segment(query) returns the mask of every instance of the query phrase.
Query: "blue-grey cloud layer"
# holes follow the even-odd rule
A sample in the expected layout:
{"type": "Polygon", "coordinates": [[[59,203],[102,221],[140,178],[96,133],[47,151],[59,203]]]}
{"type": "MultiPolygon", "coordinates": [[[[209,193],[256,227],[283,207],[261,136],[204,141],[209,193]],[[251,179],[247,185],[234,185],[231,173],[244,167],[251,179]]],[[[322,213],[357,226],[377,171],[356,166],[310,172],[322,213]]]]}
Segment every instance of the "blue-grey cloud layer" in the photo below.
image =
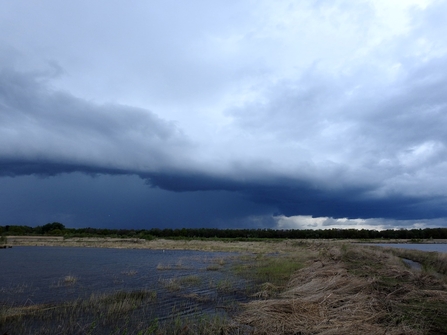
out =
{"type": "MultiPolygon", "coordinates": [[[[15,25],[11,17],[0,25],[6,33],[0,44],[0,182],[8,190],[2,189],[4,220],[31,223],[33,215],[54,217],[58,207],[63,208],[60,215],[74,224],[94,218],[90,223],[118,225],[128,219],[138,225],[190,225],[197,226],[272,225],[272,215],[310,215],[318,217],[405,220],[447,218],[447,73],[447,46],[443,33],[447,28],[439,13],[447,13],[447,6],[440,1],[402,9],[390,8],[396,16],[394,21],[375,8],[383,2],[361,2],[353,7],[342,1],[330,5],[305,3],[293,6],[284,1],[276,6],[268,2],[219,7],[223,16],[215,21],[216,9],[198,1],[192,4],[188,15],[161,5],[145,5],[139,13],[126,7],[122,28],[129,33],[130,42],[110,20],[112,12],[119,13],[121,6],[111,6],[107,15],[98,18],[100,40],[86,34],[76,35],[74,26],[61,27],[71,38],[73,44],[64,46],[60,34],[52,30],[67,13],[63,5],[52,9],[56,15],[47,26],[41,26],[41,19],[34,13],[9,5],[4,9],[12,17],[30,20],[15,25]],[[51,199],[61,194],[59,183],[69,188],[70,197],[63,204],[51,199]],[[143,21],[141,13],[166,15],[167,20],[143,21]],[[30,206],[39,194],[48,196],[46,206],[30,206]],[[29,204],[28,210],[12,210],[19,201],[29,204]],[[108,208],[115,209],[113,221],[108,221],[108,208]],[[84,186],[73,189],[78,180],[84,186]]],[[[73,14],[81,32],[94,24],[91,15],[82,23],[80,14],[73,14]]],[[[84,5],[71,6],[81,10],[84,5]]]]}

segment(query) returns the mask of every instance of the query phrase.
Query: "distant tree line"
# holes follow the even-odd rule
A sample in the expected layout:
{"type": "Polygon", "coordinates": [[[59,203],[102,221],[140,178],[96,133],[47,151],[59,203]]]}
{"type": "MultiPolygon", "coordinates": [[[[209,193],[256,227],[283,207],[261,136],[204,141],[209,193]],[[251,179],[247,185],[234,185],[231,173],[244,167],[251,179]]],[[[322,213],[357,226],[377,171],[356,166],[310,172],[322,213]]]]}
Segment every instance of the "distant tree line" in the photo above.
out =
{"type": "Polygon", "coordinates": [[[9,235],[52,235],[68,237],[111,237],[152,239],[156,238],[189,239],[197,238],[202,239],[313,239],[375,239],[379,238],[390,239],[447,239],[447,228],[404,229],[394,230],[390,229],[380,231],[363,229],[359,230],[355,229],[335,229],[315,230],[307,229],[303,230],[295,229],[284,230],[266,229],[229,229],[203,228],[161,229],[157,228],[136,230],[130,229],[66,228],[62,223],[54,222],[40,226],[34,227],[15,225],[0,226],[0,236],[9,235]]]}

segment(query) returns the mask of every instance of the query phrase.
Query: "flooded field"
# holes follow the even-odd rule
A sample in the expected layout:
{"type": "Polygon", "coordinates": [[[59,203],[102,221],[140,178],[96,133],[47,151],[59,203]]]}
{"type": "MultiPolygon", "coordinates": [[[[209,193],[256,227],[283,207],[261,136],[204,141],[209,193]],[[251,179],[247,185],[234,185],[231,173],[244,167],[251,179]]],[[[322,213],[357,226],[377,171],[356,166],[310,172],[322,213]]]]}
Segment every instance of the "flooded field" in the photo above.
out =
{"type": "Polygon", "coordinates": [[[0,261],[2,268],[0,279],[0,306],[28,306],[51,305],[82,300],[87,301],[93,297],[105,297],[135,292],[141,297],[135,316],[149,320],[161,321],[175,316],[180,317],[199,315],[224,315],[239,302],[246,301],[251,286],[250,282],[233,274],[230,267],[240,258],[238,253],[165,250],[146,250],[50,247],[16,247],[3,251],[0,255],[0,261]]]}
{"type": "MultiPolygon", "coordinates": [[[[72,247],[14,247],[0,251],[0,334],[61,334],[194,335],[220,334],[237,335],[300,334],[381,334],[398,335],[447,334],[447,254],[377,247],[334,241],[231,242],[171,241],[157,240],[156,246],[164,246],[219,249],[224,251],[213,251],[134,249],[119,249],[72,247]],[[409,261],[417,262],[421,267],[414,268],[409,261]]],[[[154,245],[131,243],[128,247],[136,245],[149,247],[154,245]]]]}

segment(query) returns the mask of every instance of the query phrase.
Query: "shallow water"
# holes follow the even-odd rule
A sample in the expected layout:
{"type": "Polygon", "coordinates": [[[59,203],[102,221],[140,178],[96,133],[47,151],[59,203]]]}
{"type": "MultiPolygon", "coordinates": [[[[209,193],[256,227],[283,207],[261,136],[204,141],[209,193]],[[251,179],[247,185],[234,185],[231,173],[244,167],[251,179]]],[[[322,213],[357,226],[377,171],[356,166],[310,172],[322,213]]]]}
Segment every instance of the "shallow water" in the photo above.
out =
{"type": "Polygon", "coordinates": [[[447,244],[422,244],[400,243],[369,243],[365,245],[369,245],[385,247],[388,247],[399,248],[416,250],[425,251],[434,251],[438,252],[447,253],[447,244]]]}
{"type": "Polygon", "coordinates": [[[418,271],[422,270],[422,265],[419,263],[409,259],[403,258],[402,257],[402,261],[411,268],[418,271]]]}
{"type": "Polygon", "coordinates": [[[111,293],[123,290],[129,291],[144,289],[157,292],[157,303],[155,315],[162,319],[170,314],[172,310],[180,308],[184,314],[212,311],[219,305],[231,301],[243,301],[247,299],[245,294],[246,290],[251,284],[246,280],[236,277],[230,270],[231,264],[237,261],[237,253],[189,251],[82,248],[54,247],[15,247],[0,251],[0,303],[19,306],[35,304],[58,302],[88,297],[92,294],[111,293]],[[182,278],[194,278],[192,285],[181,285],[180,289],[172,290],[165,284],[174,281],[181,282],[182,278]],[[65,280],[66,276],[73,276],[76,280],[70,283],[65,280]],[[189,299],[193,295],[206,299],[189,299]],[[219,271],[209,271],[210,267],[219,268],[219,271]],[[224,283],[229,289],[221,290],[224,283]]]}

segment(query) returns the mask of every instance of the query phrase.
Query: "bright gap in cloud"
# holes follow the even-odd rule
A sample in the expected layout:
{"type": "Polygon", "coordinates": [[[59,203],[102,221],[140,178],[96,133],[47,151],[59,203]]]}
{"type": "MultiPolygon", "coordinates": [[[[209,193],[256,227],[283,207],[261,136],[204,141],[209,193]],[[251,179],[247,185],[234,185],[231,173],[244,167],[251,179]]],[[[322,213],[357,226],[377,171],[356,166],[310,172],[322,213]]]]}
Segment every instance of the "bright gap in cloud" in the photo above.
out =
{"type": "Polygon", "coordinates": [[[287,216],[282,215],[280,216],[275,216],[276,224],[276,229],[310,229],[315,230],[334,229],[361,229],[374,230],[397,229],[422,229],[442,226],[446,224],[446,219],[418,220],[393,220],[376,218],[366,219],[357,219],[341,218],[335,219],[331,217],[294,216],[287,217],[287,216]]]}

